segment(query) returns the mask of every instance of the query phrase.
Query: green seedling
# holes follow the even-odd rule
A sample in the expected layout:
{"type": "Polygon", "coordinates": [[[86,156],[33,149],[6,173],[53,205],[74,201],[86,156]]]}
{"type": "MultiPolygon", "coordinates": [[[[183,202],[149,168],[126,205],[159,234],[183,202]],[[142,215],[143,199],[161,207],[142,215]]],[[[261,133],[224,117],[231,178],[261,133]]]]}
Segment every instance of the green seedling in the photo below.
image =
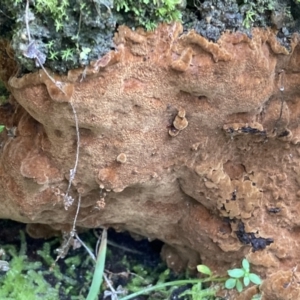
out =
{"type": "Polygon", "coordinates": [[[49,57],[47,57],[51,60],[57,60],[58,58],[58,56],[59,52],[57,51],[51,51],[50,49],[49,57]]]}
{"type": "MultiPolygon", "coordinates": [[[[197,268],[198,272],[208,277],[197,279],[176,280],[169,282],[159,282],[155,285],[144,288],[129,295],[119,298],[121,300],[128,300],[133,299],[141,295],[148,294],[155,291],[164,291],[168,287],[176,288],[190,284],[192,284],[192,287],[181,294],[180,296],[188,295],[192,296],[192,300],[202,300],[215,299],[216,293],[221,287],[219,283],[225,283],[224,287],[228,289],[236,288],[237,292],[242,292],[243,286],[247,287],[251,282],[258,285],[261,284],[261,280],[259,276],[253,273],[250,273],[250,265],[247,259],[243,259],[241,269],[233,269],[226,271],[231,278],[214,276],[209,267],[205,265],[198,265],[197,268]],[[207,287],[203,286],[204,283],[213,283],[215,284],[207,287]]],[[[101,279],[104,275],[105,254],[106,248],[106,235],[103,235],[100,248],[98,255],[93,281],[87,300],[95,300],[95,298],[98,294],[102,279],[101,279]]],[[[260,299],[258,294],[255,299],[260,299]]]]}
{"type": "Polygon", "coordinates": [[[53,40],[49,41],[46,45],[47,49],[51,50],[52,48],[53,50],[54,45],[54,41],[53,40]]]}
{"type": "Polygon", "coordinates": [[[258,275],[253,273],[250,273],[250,265],[247,259],[243,259],[242,264],[242,268],[238,268],[229,270],[227,272],[230,277],[230,278],[226,280],[225,284],[225,288],[230,289],[236,288],[237,292],[242,292],[243,288],[243,283],[246,288],[250,283],[251,282],[257,285],[260,285],[262,281],[258,275]]]}
{"type": "Polygon", "coordinates": [[[5,128],[5,126],[4,125],[0,125],[0,134],[5,128]]]}
{"type": "Polygon", "coordinates": [[[251,9],[248,11],[247,12],[245,18],[243,22],[243,26],[248,29],[249,29],[255,20],[254,17],[256,16],[256,12],[255,12],[251,9]]]}
{"type": "Polygon", "coordinates": [[[61,55],[62,59],[66,61],[71,59],[73,56],[73,49],[67,48],[69,49],[63,50],[61,51],[61,55]]]}

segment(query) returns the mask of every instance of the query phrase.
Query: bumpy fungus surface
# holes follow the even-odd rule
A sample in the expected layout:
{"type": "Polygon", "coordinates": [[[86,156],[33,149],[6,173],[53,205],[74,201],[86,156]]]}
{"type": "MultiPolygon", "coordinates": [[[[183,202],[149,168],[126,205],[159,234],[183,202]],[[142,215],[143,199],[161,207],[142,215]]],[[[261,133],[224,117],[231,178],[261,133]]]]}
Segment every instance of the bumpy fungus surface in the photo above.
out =
{"type": "MultiPolygon", "coordinates": [[[[216,45],[207,41],[193,32],[184,35],[180,24],[160,26],[153,34],[120,26],[115,36],[116,50],[110,52],[87,68],[70,71],[67,76],[56,79],[67,83],[67,92],[63,95],[41,71],[18,78],[14,76],[12,64],[8,65],[2,79],[7,81],[9,69],[11,78],[7,83],[12,94],[10,106],[0,107],[0,122],[16,130],[13,137],[5,131],[1,135],[0,178],[0,217],[31,223],[49,224],[55,229],[68,230],[73,222],[76,205],[64,210],[63,195],[68,185],[69,171],[74,165],[76,150],[76,137],[74,117],[69,101],[73,103],[78,115],[80,134],[80,153],[78,170],[72,185],[71,194],[76,199],[81,192],[82,199],[77,225],[84,227],[111,226],[118,230],[128,230],[152,239],[157,238],[167,243],[162,255],[176,271],[186,267],[195,268],[200,259],[213,269],[223,271],[240,263],[241,257],[246,257],[253,265],[252,271],[259,272],[264,276],[270,272],[275,279],[264,282],[263,291],[264,299],[283,299],[285,291],[276,285],[300,260],[299,226],[300,196],[300,129],[299,125],[300,95],[300,46],[298,37],[294,37],[290,53],[277,43],[273,33],[267,30],[253,30],[253,40],[240,33],[224,34],[216,45]],[[179,135],[169,136],[175,119],[189,121],[179,135]],[[267,241],[266,245],[253,253],[250,241],[255,238],[267,241]],[[242,243],[237,235],[241,221],[249,243],[242,243]],[[126,163],[120,163],[120,154],[126,155],[126,163]]],[[[288,286],[298,296],[297,285],[288,286]]],[[[6,58],[4,50],[0,63],[6,58]]]]}

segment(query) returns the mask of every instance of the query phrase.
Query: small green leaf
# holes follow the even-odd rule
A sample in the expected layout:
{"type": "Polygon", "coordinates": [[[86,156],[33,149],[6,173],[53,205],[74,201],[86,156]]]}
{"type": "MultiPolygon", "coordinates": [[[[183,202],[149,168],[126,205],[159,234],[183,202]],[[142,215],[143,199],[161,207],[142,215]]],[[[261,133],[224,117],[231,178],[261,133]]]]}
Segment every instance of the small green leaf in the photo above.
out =
{"type": "Polygon", "coordinates": [[[249,276],[250,281],[255,284],[260,285],[262,281],[259,276],[253,273],[250,273],[249,276]]]}
{"type": "Polygon", "coordinates": [[[225,288],[228,289],[233,289],[235,287],[236,283],[236,279],[230,278],[231,279],[226,280],[225,284],[225,288]]]}
{"type": "Polygon", "coordinates": [[[242,264],[243,267],[246,272],[249,272],[250,270],[250,265],[247,259],[243,259],[242,264]]]}
{"type": "Polygon", "coordinates": [[[244,284],[246,287],[250,284],[250,280],[249,276],[245,276],[243,280],[244,284]]]}
{"type": "Polygon", "coordinates": [[[211,272],[210,268],[205,265],[198,265],[197,268],[198,272],[211,276],[212,274],[212,270],[211,272]]]}
{"type": "Polygon", "coordinates": [[[243,286],[241,281],[239,280],[237,280],[236,283],[236,288],[239,293],[241,293],[243,289],[243,286]]]}
{"type": "Polygon", "coordinates": [[[168,12],[166,8],[159,8],[158,11],[159,15],[163,16],[167,14],[168,12]]]}
{"type": "Polygon", "coordinates": [[[87,47],[82,47],[82,52],[86,54],[89,54],[91,51],[91,49],[87,47]]]}
{"type": "Polygon", "coordinates": [[[242,269],[241,269],[235,268],[237,269],[232,269],[227,271],[228,275],[231,277],[236,278],[240,278],[244,277],[245,273],[246,272],[242,269]]]}
{"type": "Polygon", "coordinates": [[[0,134],[5,128],[5,126],[4,125],[0,125],[0,134]]]}
{"type": "Polygon", "coordinates": [[[86,47],[82,47],[82,51],[80,53],[80,59],[82,60],[86,60],[88,57],[88,55],[91,51],[91,49],[86,47]]]}
{"type": "Polygon", "coordinates": [[[58,58],[58,56],[56,55],[60,54],[56,51],[51,51],[50,49],[49,57],[47,57],[51,60],[57,60],[58,58]]]}

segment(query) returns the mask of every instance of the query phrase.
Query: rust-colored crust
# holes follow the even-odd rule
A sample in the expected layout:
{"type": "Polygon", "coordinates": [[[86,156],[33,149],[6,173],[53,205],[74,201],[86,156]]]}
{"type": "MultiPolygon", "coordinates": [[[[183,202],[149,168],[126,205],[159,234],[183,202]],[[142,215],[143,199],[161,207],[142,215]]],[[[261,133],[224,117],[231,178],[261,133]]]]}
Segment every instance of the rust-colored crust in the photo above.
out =
{"type": "MultiPolygon", "coordinates": [[[[156,238],[166,242],[162,255],[171,267],[178,271],[188,266],[193,269],[200,260],[220,272],[238,265],[243,257],[247,257],[253,266],[252,271],[275,276],[273,280],[266,281],[262,288],[265,299],[285,299],[286,291],[272,283],[277,281],[283,284],[291,269],[300,262],[299,226],[300,196],[300,129],[299,125],[300,105],[300,46],[298,37],[294,36],[290,53],[278,43],[273,31],[254,29],[252,39],[241,33],[224,33],[217,43],[211,43],[193,31],[183,34],[181,25],[176,23],[171,25],[162,25],[153,32],[133,31],[122,25],[115,36],[116,48],[87,67],[69,71],[67,76],[50,75],[63,84],[63,92],[41,71],[18,78],[14,74],[13,62],[1,74],[12,92],[11,107],[0,108],[0,124],[4,123],[8,130],[15,127],[15,137],[8,135],[8,131],[1,133],[0,180],[0,217],[31,223],[49,224],[56,230],[70,228],[74,218],[76,204],[64,211],[63,197],[68,184],[69,172],[75,163],[76,139],[74,116],[69,101],[76,108],[80,131],[80,146],[79,165],[70,193],[76,199],[81,192],[82,202],[78,218],[78,225],[84,227],[111,226],[119,230],[128,230],[151,239],[156,238]],[[271,238],[275,241],[264,250],[253,252],[250,246],[241,244],[236,235],[239,220],[244,223],[246,231],[263,238],[271,238]],[[284,73],[284,91],[279,90],[281,79],[284,73]]],[[[298,286],[290,285],[294,298],[299,299],[298,286]]],[[[7,52],[0,60],[2,68],[9,59],[7,52]]],[[[39,232],[30,227],[30,233],[39,232]]]]}

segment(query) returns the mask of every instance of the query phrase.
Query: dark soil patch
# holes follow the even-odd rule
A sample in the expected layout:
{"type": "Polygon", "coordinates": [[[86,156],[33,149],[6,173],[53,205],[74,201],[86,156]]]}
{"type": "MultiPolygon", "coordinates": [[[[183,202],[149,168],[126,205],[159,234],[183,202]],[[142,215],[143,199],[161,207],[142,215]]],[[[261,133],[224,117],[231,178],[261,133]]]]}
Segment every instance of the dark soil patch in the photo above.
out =
{"type": "MultiPolygon", "coordinates": [[[[160,253],[163,243],[159,241],[150,242],[145,239],[137,241],[132,238],[129,233],[117,233],[113,230],[108,230],[108,250],[106,264],[107,275],[115,289],[122,287],[127,289],[129,293],[133,292],[150,284],[155,284],[158,279],[163,277],[167,281],[183,278],[172,273],[161,260],[160,253]]],[[[40,239],[33,239],[26,234],[25,238],[27,247],[26,254],[28,263],[40,262],[41,266],[37,269],[44,273],[43,278],[54,288],[59,289],[59,300],[85,299],[88,292],[91,281],[94,268],[94,263],[83,247],[74,250],[70,249],[66,257],[58,261],[53,271],[49,271],[49,269],[56,258],[56,254],[55,250],[60,247],[60,238],[52,238],[48,240],[40,239]],[[81,298],[73,298],[81,294],[81,298]]],[[[6,256],[0,258],[9,262],[13,259],[7,250],[10,246],[15,248],[15,253],[19,253],[21,246],[20,231],[25,232],[25,224],[20,223],[8,220],[0,220],[0,248],[6,249],[6,256]]],[[[97,239],[92,229],[78,235],[91,249],[95,249],[97,239]]],[[[147,296],[140,296],[135,298],[136,300],[157,299],[167,299],[167,294],[171,295],[171,292],[163,291],[162,293],[157,292],[147,296]]],[[[184,288],[173,292],[169,299],[180,299],[178,296],[184,288]]],[[[104,297],[102,292],[98,299],[110,299],[110,297],[104,297]]],[[[5,272],[0,272],[0,286],[1,284],[1,277],[6,276],[5,272]]],[[[104,290],[110,291],[109,289],[103,284],[104,290]]],[[[22,271],[25,275],[27,270],[22,271]]]]}

